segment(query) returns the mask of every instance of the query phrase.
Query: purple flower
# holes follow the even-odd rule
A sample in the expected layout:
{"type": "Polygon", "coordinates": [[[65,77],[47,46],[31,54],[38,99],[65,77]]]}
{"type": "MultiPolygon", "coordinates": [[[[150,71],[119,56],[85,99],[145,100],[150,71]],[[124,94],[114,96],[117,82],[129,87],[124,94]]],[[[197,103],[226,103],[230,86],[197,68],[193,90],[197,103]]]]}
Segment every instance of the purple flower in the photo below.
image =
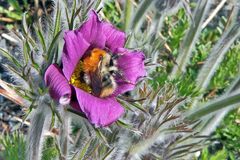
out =
{"type": "Polygon", "coordinates": [[[109,23],[100,21],[97,14],[92,10],[89,18],[79,29],[65,32],[64,38],[65,42],[62,55],[62,69],[56,64],[50,65],[46,70],[44,79],[46,84],[49,88],[49,92],[52,98],[56,100],[61,104],[70,104],[75,109],[85,114],[89,121],[97,126],[105,126],[109,125],[118,119],[124,112],[123,107],[117,102],[116,97],[117,95],[122,94],[133,89],[138,79],[146,74],[144,67],[144,54],[140,51],[133,51],[123,48],[126,41],[126,37],[125,33],[118,30],[109,23]]]}

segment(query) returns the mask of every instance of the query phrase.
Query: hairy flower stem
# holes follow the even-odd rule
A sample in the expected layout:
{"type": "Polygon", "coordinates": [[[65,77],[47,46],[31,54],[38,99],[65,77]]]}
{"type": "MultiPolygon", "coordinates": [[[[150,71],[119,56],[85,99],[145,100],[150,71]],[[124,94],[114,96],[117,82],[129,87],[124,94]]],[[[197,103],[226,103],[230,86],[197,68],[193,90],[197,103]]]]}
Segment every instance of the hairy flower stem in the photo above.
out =
{"type": "Polygon", "coordinates": [[[50,107],[47,104],[47,97],[45,96],[39,98],[39,104],[36,110],[34,110],[31,116],[31,123],[29,131],[28,140],[28,145],[26,155],[27,153],[26,159],[29,160],[40,160],[41,158],[41,154],[43,138],[44,133],[43,135],[44,130],[49,128],[50,124],[49,122],[50,122],[49,118],[51,113],[50,107]]]}
{"type": "Polygon", "coordinates": [[[128,156],[127,158],[132,157],[134,157],[142,154],[148,150],[156,141],[156,140],[160,140],[158,139],[160,138],[164,139],[164,131],[161,131],[161,133],[159,128],[158,130],[153,133],[152,136],[141,141],[136,144],[135,144],[131,147],[129,151],[128,156]]]}
{"type": "Polygon", "coordinates": [[[131,15],[133,7],[131,0],[126,0],[125,4],[124,13],[124,30],[127,31],[128,31],[130,22],[131,22],[131,15]]]}
{"type": "Polygon", "coordinates": [[[65,106],[60,106],[62,107],[62,122],[60,132],[60,140],[61,150],[62,156],[61,160],[67,160],[68,152],[68,136],[70,132],[69,129],[70,129],[69,124],[70,119],[66,109],[63,108],[65,106]]]}

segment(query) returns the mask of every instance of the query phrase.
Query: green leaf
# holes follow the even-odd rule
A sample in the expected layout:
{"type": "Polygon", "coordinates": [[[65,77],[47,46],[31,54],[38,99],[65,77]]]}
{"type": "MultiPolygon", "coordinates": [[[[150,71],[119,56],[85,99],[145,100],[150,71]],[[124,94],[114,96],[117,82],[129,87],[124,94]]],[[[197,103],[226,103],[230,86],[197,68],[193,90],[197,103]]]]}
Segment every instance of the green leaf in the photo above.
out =
{"type": "Polygon", "coordinates": [[[9,52],[0,47],[0,51],[4,57],[5,57],[11,62],[17,66],[18,68],[22,68],[22,66],[16,58],[12,56],[9,52]]]}
{"type": "Polygon", "coordinates": [[[70,30],[70,22],[71,24],[68,12],[68,10],[65,6],[65,13],[67,21],[68,27],[70,30]]]}
{"type": "Polygon", "coordinates": [[[72,14],[70,22],[69,29],[69,30],[73,30],[74,24],[75,15],[76,5],[76,0],[73,1],[72,14]]]}
{"type": "Polygon", "coordinates": [[[50,160],[57,159],[58,153],[58,151],[56,147],[55,146],[55,138],[53,137],[47,137],[45,141],[44,141],[42,154],[41,159],[42,160],[50,160]]]}
{"type": "Polygon", "coordinates": [[[82,6],[80,6],[76,11],[74,17],[74,19],[77,17],[80,12],[82,8],[82,6]]]}
{"type": "Polygon", "coordinates": [[[7,0],[10,5],[18,12],[21,13],[22,11],[22,10],[17,0],[7,0]]]}
{"type": "Polygon", "coordinates": [[[28,4],[27,0],[23,0],[23,3],[26,10],[28,8],[28,4]]]}
{"type": "Polygon", "coordinates": [[[23,41],[23,52],[25,63],[25,65],[27,65],[29,60],[30,54],[30,47],[27,41],[23,41]]]}
{"type": "Polygon", "coordinates": [[[26,158],[25,159],[26,142],[25,138],[23,134],[19,132],[13,132],[11,135],[7,134],[6,135],[2,134],[0,138],[0,142],[1,146],[5,149],[1,150],[1,155],[3,155],[4,159],[9,160],[25,160],[26,158]]]}
{"type": "Polygon", "coordinates": [[[111,156],[110,155],[114,150],[115,148],[114,147],[108,151],[104,156],[102,159],[103,160],[105,160],[109,157],[107,156],[111,156]]]}
{"type": "Polygon", "coordinates": [[[226,150],[220,150],[222,151],[218,151],[217,154],[211,157],[210,160],[214,160],[227,159],[227,157],[226,150]]]}
{"type": "Polygon", "coordinates": [[[29,36],[29,33],[27,21],[26,19],[27,13],[26,11],[23,15],[22,20],[22,27],[24,35],[24,37],[34,49],[36,46],[36,42],[31,38],[33,37],[29,36]]]}
{"type": "Polygon", "coordinates": [[[173,69],[171,76],[173,76],[173,77],[182,73],[183,72],[185,72],[187,64],[188,64],[190,59],[192,55],[192,50],[195,45],[198,38],[201,32],[202,28],[201,26],[202,26],[203,21],[205,18],[211,5],[210,1],[206,0],[199,0],[197,6],[194,11],[194,17],[193,15],[194,23],[195,24],[191,24],[190,28],[184,38],[179,51],[180,54],[177,59],[177,65],[173,69]]]}
{"type": "Polygon", "coordinates": [[[135,29],[143,16],[144,16],[146,12],[150,7],[153,2],[154,2],[156,1],[148,0],[144,0],[142,1],[141,2],[141,3],[138,7],[136,12],[133,18],[131,25],[131,29],[135,29]]]}
{"type": "Polygon", "coordinates": [[[116,123],[117,125],[123,128],[127,129],[136,134],[141,135],[142,133],[136,129],[134,129],[132,125],[126,123],[120,120],[117,120],[116,123]]]}
{"type": "Polygon", "coordinates": [[[103,0],[97,0],[97,3],[96,1],[94,9],[97,10],[102,1],[103,0]]]}
{"type": "Polygon", "coordinates": [[[30,55],[30,59],[33,67],[38,71],[40,71],[40,67],[38,63],[36,63],[34,59],[34,54],[33,56],[34,52],[31,52],[30,55]]]}
{"type": "Polygon", "coordinates": [[[41,29],[39,28],[41,27],[38,27],[37,32],[37,34],[43,49],[43,52],[46,53],[47,49],[46,50],[46,45],[44,37],[41,29]]]}
{"type": "Polygon", "coordinates": [[[57,4],[57,10],[55,22],[54,30],[54,34],[52,35],[56,36],[57,34],[61,29],[61,11],[59,5],[59,1],[57,4]]]}
{"type": "Polygon", "coordinates": [[[146,114],[148,114],[148,113],[141,105],[141,104],[134,102],[128,102],[130,105],[143,112],[146,114]]]}
{"type": "Polygon", "coordinates": [[[103,141],[106,146],[109,146],[107,139],[100,130],[101,129],[95,128],[94,128],[96,135],[103,141]]]}
{"type": "Polygon", "coordinates": [[[82,150],[78,158],[80,160],[84,160],[84,158],[86,155],[89,147],[92,141],[92,139],[89,139],[82,149],[82,150]]]}
{"type": "Polygon", "coordinates": [[[200,109],[195,109],[188,114],[186,115],[186,119],[191,120],[195,120],[212,113],[219,110],[223,108],[225,108],[234,104],[240,103],[240,93],[234,93],[227,96],[221,97],[200,107],[197,107],[200,109]]]}
{"type": "Polygon", "coordinates": [[[21,14],[20,14],[13,12],[10,11],[0,6],[0,13],[2,14],[6,14],[6,16],[15,20],[21,20],[22,18],[21,14]]]}
{"type": "Polygon", "coordinates": [[[60,30],[53,39],[47,51],[47,56],[48,64],[51,64],[53,60],[53,58],[57,55],[54,55],[58,53],[56,53],[54,54],[53,50],[61,33],[63,31],[61,30],[60,30]]]}
{"type": "Polygon", "coordinates": [[[197,83],[200,88],[204,90],[207,88],[210,82],[210,81],[214,74],[216,70],[219,66],[228,50],[234,42],[240,35],[240,24],[236,24],[232,26],[231,26],[221,38],[214,47],[211,52],[209,56],[197,77],[197,83]]]}

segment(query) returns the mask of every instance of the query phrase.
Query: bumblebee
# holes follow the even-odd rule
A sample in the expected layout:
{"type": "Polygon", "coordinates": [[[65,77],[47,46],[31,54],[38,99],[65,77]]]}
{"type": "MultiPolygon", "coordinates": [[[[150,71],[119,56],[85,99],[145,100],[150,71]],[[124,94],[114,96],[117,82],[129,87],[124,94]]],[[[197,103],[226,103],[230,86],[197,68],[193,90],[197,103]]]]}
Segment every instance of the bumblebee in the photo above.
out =
{"type": "Polygon", "coordinates": [[[117,87],[116,79],[123,77],[121,73],[118,69],[117,64],[117,60],[120,56],[116,54],[108,53],[103,50],[96,48],[92,50],[90,54],[82,59],[77,66],[71,78],[70,83],[71,84],[88,92],[98,97],[104,98],[109,96],[113,94],[117,87]]]}
{"type": "Polygon", "coordinates": [[[81,89],[98,97],[104,98],[109,96],[113,94],[117,87],[116,78],[120,75],[121,75],[118,69],[117,65],[117,61],[118,55],[116,54],[107,53],[105,50],[100,50],[102,49],[95,48],[86,56],[81,59],[77,65],[70,79],[69,83],[76,87],[81,89]]]}
{"type": "Polygon", "coordinates": [[[98,62],[96,70],[93,72],[86,72],[84,76],[84,79],[87,84],[91,87],[92,91],[93,94],[101,98],[106,97],[112,94],[113,94],[117,87],[116,79],[119,74],[120,76],[120,73],[117,67],[117,60],[118,56],[117,55],[113,55],[109,53],[107,53],[99,57],[99,62],[98,62]]]}

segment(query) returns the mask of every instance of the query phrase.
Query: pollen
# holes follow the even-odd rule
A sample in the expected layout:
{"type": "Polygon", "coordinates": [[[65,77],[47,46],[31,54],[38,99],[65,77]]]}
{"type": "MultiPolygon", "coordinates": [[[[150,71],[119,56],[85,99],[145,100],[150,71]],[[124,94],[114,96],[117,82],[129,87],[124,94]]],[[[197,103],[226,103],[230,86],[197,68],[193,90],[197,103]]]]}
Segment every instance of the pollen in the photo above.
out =
{"type": "Polygon", "coordinates": [[[101,59],[102,56],[103,58],[106,54],[107,53],[103,50],[96,48],[94,48],[88,57],[84,58],[83,63],[83,69],[85,73],[94,72],[95,72],[101,59]]]}
{"type": "Polygon", "coordinates": [[[69,83],[76,87],[81,89],[89,93],[91,93],[91,89],[90,86],[87,85],[82,79],[83,79],[82,77],[82,73],[84,73],[83,70],[83,63],[84,62],[80,61],[79,62],[75,68],[75,69],[70,79],[69,83]]]}

